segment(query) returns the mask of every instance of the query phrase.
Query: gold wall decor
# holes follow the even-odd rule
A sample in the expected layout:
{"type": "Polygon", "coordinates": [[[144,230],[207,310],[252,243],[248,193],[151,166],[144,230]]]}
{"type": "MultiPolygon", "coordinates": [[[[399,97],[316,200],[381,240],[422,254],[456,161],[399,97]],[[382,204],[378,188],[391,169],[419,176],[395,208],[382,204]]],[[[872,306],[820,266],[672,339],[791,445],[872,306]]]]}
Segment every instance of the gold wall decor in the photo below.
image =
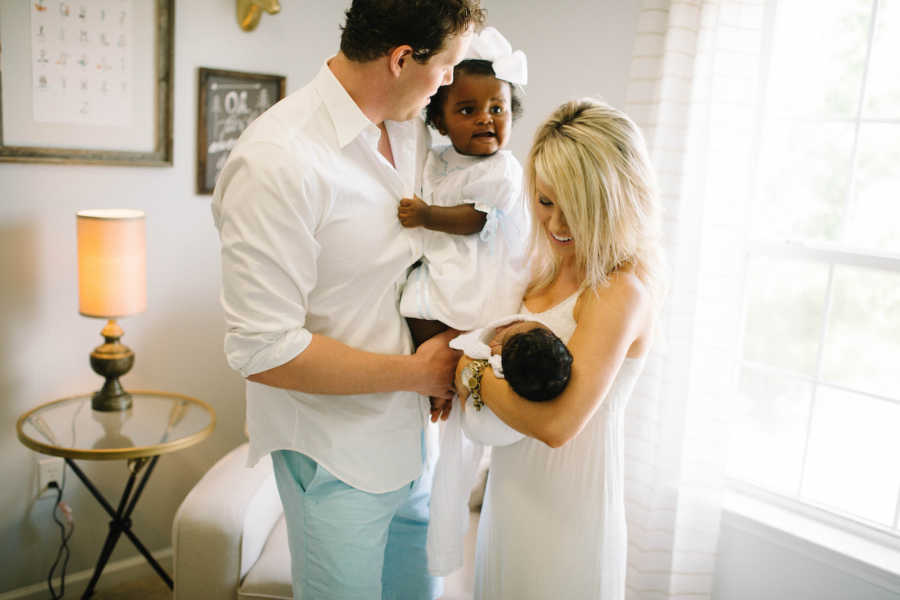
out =
{"type": "Polygon", "coordinates": [[[280,8],[279,0],[236,0],[237,20],[241,28],[245,31],[253,31],[257,26],[264,10],[272,15],[280,12],[280,8]]]}

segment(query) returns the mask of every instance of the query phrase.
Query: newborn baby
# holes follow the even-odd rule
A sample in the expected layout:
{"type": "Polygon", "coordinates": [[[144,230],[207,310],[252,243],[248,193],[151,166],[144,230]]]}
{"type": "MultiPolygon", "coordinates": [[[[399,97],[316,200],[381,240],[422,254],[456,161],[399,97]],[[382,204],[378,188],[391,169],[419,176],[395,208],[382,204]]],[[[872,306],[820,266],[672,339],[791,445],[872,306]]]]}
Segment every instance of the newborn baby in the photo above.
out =
{"type": "MultiPolygon", "coordinates": [[[[450,341],[451,348],[462,350],[468,357],[487,361],[497,378],[505,378],[518,395],[530,401],[547,401],[557,397],[565,388],[570,377],[572,357],[564,343],[546,326],[529,315],[512,315],[487,326],[459,336],[450,341]]],[[[464,403],[460,402],[462,430],[470,440],[486,445],[499,446],[511,444],[521,439],[523,435],[507,426],[488,409],[483,410],[480,400],[469,396],[464,403]]],[[[465,371],[462,380],[468,380],[465,371]]]]}
{"type": "Polygon", "coordinates": [[[495,328],[493,336],[488,345],[492,356],[501,355],[500,373],[494,368],[496,376],[505,378],[517,394],[531,401],[539,402],[551,400],[560,394],[567,385],[571,370],[572,356],[563,342],[549,329],[539,322],[531,320],[520,320],[495,328]]]}

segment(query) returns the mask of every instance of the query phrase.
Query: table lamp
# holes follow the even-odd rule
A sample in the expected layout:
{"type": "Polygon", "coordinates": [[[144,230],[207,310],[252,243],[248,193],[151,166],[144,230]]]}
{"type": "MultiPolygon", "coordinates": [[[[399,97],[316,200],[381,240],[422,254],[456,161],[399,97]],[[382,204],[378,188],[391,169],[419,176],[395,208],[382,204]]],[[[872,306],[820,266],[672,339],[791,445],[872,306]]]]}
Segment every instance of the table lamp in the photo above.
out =
{"type": "Polygon", "coordinates": [[[134,352],[119,341],[124,332],[115,319],[143,312],[146,308],[146,261],[144,212],[136,210],[117,209],[82,210],[76,213],[78,257],[79,311],[81,315],[109,319],[101,333],[105,341],[90,354],[90,363],[94,371],[105,378],[104,386],[92,396],[92,409],[100,411],[124,411],[132,406],[132,398],[121,386],[119,378],[130,370],[134,361],[134,352]]]}

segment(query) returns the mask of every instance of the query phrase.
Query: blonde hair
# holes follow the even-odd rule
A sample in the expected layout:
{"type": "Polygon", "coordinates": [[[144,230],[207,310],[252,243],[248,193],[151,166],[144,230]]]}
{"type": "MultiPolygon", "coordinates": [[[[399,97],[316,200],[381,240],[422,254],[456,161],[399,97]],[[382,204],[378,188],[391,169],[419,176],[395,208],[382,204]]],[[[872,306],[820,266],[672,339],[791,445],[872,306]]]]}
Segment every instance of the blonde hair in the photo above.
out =
{"type": "MultiPolygon", "coordinates": [[[[536,197],[536,179],[552,190],[574,240],[575,264],[584,277],[583,287],[597,288],[608,284],[609,275],[618,268],[629,263],[634,265],[636,275],[646,284],[657,302],[663,294],[662,257],[660,242],[660,210],[654,176],[643,138],[637,126],[623,113],[595,99],[587,98],[565,103],[556,110],[537,131],[528,159],[527,183],[531,197],[536,197]]],[[[541,227],[534,226],[532,241],[537,268],[529,291],[539,290],[553,282],[559,270],[559,263],[541,227]]]]}

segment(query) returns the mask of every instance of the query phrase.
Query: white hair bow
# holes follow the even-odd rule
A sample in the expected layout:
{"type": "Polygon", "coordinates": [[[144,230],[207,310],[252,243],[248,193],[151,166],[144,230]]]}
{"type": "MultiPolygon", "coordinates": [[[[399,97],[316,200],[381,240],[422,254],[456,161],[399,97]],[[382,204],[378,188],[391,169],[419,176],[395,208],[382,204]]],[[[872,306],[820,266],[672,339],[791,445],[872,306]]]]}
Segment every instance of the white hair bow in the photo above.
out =
{"type": "Polygon", "coordinates": [[[523,51],[519,50],[513,52],[511,46],[498,30],[493,27],[486,27],[480,32],[474,35],[465,58],[470,59],[480,59],[492,62],[492,67],[497,78],[518,85],[525,85],[527,81],[527,59],[523,51]]]}

